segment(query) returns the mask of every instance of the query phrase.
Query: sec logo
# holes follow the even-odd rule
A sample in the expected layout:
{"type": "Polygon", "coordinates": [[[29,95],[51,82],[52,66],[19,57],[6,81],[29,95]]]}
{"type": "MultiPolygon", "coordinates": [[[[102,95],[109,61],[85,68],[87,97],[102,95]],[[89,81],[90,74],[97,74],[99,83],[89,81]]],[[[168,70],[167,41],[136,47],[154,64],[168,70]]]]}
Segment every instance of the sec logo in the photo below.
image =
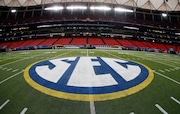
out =
{"type": "Polygon", "coordinates": [[[100,101],[113,99],[123,97],[137,92],[141,90],[150,84],[153,79],[154,75],[151,69],[148,67],[139,63],[128,61],[118,59],[101,57],[69,57],[65,58],[61,58],[43,61],[35,63],[29,66],[25,69],[24,76],[25,80],[34,88],[46,94],[60,98],[68,99],[72,100],[89,101],[100,101]]]}

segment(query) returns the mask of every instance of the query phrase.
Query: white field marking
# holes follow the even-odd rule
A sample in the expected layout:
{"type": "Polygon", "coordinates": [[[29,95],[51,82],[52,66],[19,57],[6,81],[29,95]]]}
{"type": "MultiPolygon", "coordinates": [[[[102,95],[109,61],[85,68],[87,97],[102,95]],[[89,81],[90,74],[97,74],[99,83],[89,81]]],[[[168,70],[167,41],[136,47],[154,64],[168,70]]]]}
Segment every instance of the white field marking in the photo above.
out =
{"type": "Polygon", "coordinates": [[[153,72],[171,81],[175,83],[180,85],[180,82],[177,81],[169,77],[155,71],[153,72]]]}
{"type": "Polygon", "coordinates": [[[6,67],[1,70],[6,70],[7,68],[6,67]]]}
{"type": "Polygon", "coordinates": [[[19,70],[17,69],[16,69],[11,72],[15,72],[19,70]]]}
{"type": "Polygon", "coordinates": [[[88,49],[87,52],[87,56],[89,56],[88,53],[88,49]]]}
{"type": "MultiPolygon", "coordinates": [[[[54,57],[48,59],[53,59],[59,57],[63,55],[67,55],[65,54],[72,52],[73,50],[66,52],[61,54],[54,57]]],[[[71,55],[70,54],[70,56],[71,56],[71,55]]]]}
{"type": "Polygon", "coordinates": [[[175,69],[171,68],[170,69],[171,71],[175,71],[175,69]]]}
{"type": "Polygon", "coordinates": [[[21,112],[20,114],[25,114],[28,109],[29,108],[24,108],[21,112]]]}
{"type": "MultiPolygon", "coordinates": [[[[90,101],[90,114],[96,114],[95,108],[94,101],[90,101]]],[[[88,53],[88,49],[87,52],[87,56],[89,56],[88,53]]]]}
{"type": "Polygon", "coordinates": [[[94,101],[90,101],[90,114],[96,114],[95,108],[94,101]]]}
{"type": "Polygon", "coordinates": [[[170,70],[166,69],[164,69],[168,72],[170,72],[170,70]]]}
{"type": "Polygon", "coordinates": [[[160,105],[156,104],[154,105],[164,114],[168,114],[160,105]]]}
{"type": "Polygon", "coordinates": [[[9,69],[6,70],[8,71],[13,70],[11,69],[13,68],[9,68],[9,69]]]}
{"type": "MultiPolygon", "coordinates": [[[[112,56],[117,57],[115,58],[120,58],[121,60],[125,60],[125,59],[118,56],[105,51],[101,51],[112,56]]],[[[103,54],[103,56],[104,56],[104,55],[103,54]]],[[[129,58],[128,59],[129,61],[129,58]]],[[[126,58],[126,60],[127,60],[127,59],[126,58]]]]}
{"type": "Polygon", "coordinates": [[[46,54],[42,54],[34,56],[21,59],[14,61],[1,65],[0,66],[4,66],[14,63],[24,60],[36,57],[37,56],[45,55],[46,54]]]}
{"type": "Polygon", "coordinates": [[[22,73],[23,71],[23,70],[19,72],[5,79],[0,82],[0,84],[1,84],[14,77],[22,73]]]}
{"type": "Polygon", "coordinates": [[[7,100],[0,106],[0,111],[10,100],[9,99],[7,100]]]}
{"type": "Polygon", "coordinates": [[[130,112],[129,114],[136,114],[134,112],[130,112]]]}
{"type": "Polygon", "coordinates": [[[21,52],[23,53],[19,53],[22,54],[29,54],[29,52],[21,52]]]}
{"type": "Polygon", "coordinates": [[[163,73],[164,73],[164,71],[160,69],[158,70],[163,73]]]}
{"type": "MultiPolygon", "coordinates": [[[[149,58],[150,59],[146,58],[144,59],[148,60],[162,64],[167,65],[165,66],[175,67],[176,67],[176,66],[169,64],[168,64],[158,61],[153,60],[155,59],[149,58]]],[[[141,58],[145,58],[143,57],[141,57],[133,54],[133,56],[141,58]]],[[[156,57],[156,59],[157,59],[157,58],[156,57]]]]}
{"type": "Polygon", "coordinates": [[[180,101],[179,101],[175,98],[171,96],[170,98],[177,103],[180,104],[180,101]]]}

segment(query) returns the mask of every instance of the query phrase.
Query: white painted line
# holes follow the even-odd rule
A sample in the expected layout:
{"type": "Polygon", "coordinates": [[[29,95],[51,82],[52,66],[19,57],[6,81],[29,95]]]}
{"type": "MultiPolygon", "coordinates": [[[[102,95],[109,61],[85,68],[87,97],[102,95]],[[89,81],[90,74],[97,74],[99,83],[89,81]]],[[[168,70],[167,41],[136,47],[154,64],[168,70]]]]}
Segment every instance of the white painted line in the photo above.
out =
{"type": "Polygon", "coordinates": [[[88,53],[88,49],[87,52],[87,56],[89,56],[88,53]]]}
{"type": "Polygon", "coordinates": [[[10,100],[9,99],[7,100],[0,106],[0,111],[10,100]]]}
{"type": "Polygon", "coordinates": [[[179,101],[173,97],[170,97],[172,100],[179,104],[180,104],[180,101],[179,101]]]}
{"type": "Polygon", "coordinates": [[[170,72],[170,70],[166,69],[164,69],[168,72],[170,72]]]}
{"type": "Polygon", "coordinates": [[[153,72],[171,81],[180,85],[180,82],[177,81],[171,78],[169,78],[169,77],[155,71],[153,72]]]}
{"type": "Polygon", "coordinates": [[[15,72],[19,70],[17,69],[16,69],[11,72],[15,72]]]}
{"type": "Polygon", "coordinates": [[[21,112],[20,114],[25,114],[28,109],[29,108],[24,108],[21,112]]]}
{"type": "Polygon", "coordinates": [[[22,72],[19,72],[5,79],[0,82],[0,84],[1,84],[10,79],[22,73],[24,71],[20,71],[22,72]]]}
{"type": "Polygon", "coordinates": [[[32,58],[39,56],[46,55],[44,54],[40,54],[38,55],[37,55],[25,58],[14,61],[6,63],[7,64],[0,65],[1,67],[4,66],[15,63],[21,61],[32,58]]]}
{"type": "Polygon", "coordinates": [[[175,71],[175,69],[171,68],[170,69],[171,71],[175,71]]]}
{"type": "Polygon", "coordinates": [[[160,105],[156,104],[154,105],[164,114],[168,114],[160,105]]]}
{"type": "Polygon", "coordinates": [[[7,68],[6,67],[1,70],[6,70],[7,68]]]}
{"type": "Polygon", "coordinates": [[[13,68],[9,68],[9,69],[6,70],[8,71],[13,70],[11,69],[13,68]]]}
{"type": "Polygon", "coordinates": [[[95,108],[94,101],[90,101],[90,114],[96,114],[95,108]]]}
{"type": "Polygon", "coordinates": [[[163,73],[164,73],[164,71],[160,69],[158,70],[163,73]]]}

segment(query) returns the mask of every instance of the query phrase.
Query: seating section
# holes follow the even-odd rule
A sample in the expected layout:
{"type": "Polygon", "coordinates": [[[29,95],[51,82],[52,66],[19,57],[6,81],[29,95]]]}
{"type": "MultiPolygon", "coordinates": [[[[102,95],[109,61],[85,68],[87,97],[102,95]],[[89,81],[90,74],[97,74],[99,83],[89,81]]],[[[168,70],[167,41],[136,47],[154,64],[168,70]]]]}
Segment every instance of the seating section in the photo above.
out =
{"type": "Polygon", "coordinates": [[[44,38],[40,38],[42,39],[36,39],[34,40],[30,43],[25,46],[37,46],[41,43],[47,39],[44,38]]]}
{"type": "Polygon", "coordinates": [[[66,38],[62,37],[64,38],[46,38],[30,39],[24,40],[12,41],[0,42],[0,48],[6,47],[11,49],[18,48],[28,47],[39,46],[59,45],[83,45],[87,44],[94,45],[101,45],[118,46],[123,46],[127,48],[134,47],[147,48],[154,49],[158,49],[162,50],[167,51],[171,48],[172,48],[176,51],[180,52],[180,46],[177,46],[173,44],[162,43],[154,42],[143,41],[133,40],[118,38],[101,38],[91,37],[87,38],[85,37],[81,37],[69,38],[71,37],[66,38]]]}
{"type": "Polygon", "coordinates": [[[72,39],[73,38],[59,38],[59,40],[58,40],[53,44],[58,45],[66,45],[70,44],[70,43],[72,39]]]}
{"type": "Polygon", "coordinates": [[[73,38],[73,39],[71,43],[73,45],[82,45],[86,44],[86,38],[80,37],[77,37],[73,38]]]}
{"type": "Polygon", "coordinates": [[[115,45],[119,46],[121,44],[117,42],[119,41],[117,41],[113,38],[103,38],[103,42],[104,41],[106,45],[114,46],[115,45]]]}
{"type": "Polygon", "coordinates": [[[118,42],[123,46],[128,47],[133,46],[137,46],[133,44],[128,40],[126,39],[117,39],[118,42]]]}
{"type": "Polygon", "coordinates": [[[167,49],[164,44],[160,43],[158,43],[154,42],[153,45],[154,45],[156,49],[167,50],[167,49]]]}
{"type": "Polygon", "coordinates": [[[137,47],[146,48],[148,47],[144,44],[144,41],[132,40],[128,41],[130,42],[137,47]]]}
{"type": "Polygon", "coordinates": [[[9,47],[10,46],[12,42],[0,42],[0,48],[3,48],[5,45],[5,47],[9,47]]]}
{"type": "Polygon", "coordinates": [[[93,45],[104,45],[104,43],[101,38],[90,38],[92,37],[88,38],[88,44],[93,45]]]}
{"type": "Polygon", "coordinates": [[[48,38],[46,39],[38,45],[42,46],[47,46],[52,45],[60,38],[48,38]]]}
{"type": "Polygon", "coordinates": [[[23,41],[22,41],[14,41],[11,43],[12,44],[7,47],[12,49],[20,46],[22,42],[23,44],[23,41]]]}

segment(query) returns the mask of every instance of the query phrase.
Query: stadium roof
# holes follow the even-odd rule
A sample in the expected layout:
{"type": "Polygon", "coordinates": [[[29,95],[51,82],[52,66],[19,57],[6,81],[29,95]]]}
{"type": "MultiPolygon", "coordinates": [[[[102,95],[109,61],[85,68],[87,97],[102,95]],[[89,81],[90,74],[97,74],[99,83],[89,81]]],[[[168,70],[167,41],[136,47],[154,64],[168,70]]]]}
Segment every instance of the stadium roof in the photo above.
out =
{"type": "Polygon", "coordinates": [[[99,3],[108,3],[120,5],[125,5],[135,7],[147,9],[153,10],[168,11],[180,11],[180,0],[0,0],[0,6],[17,7],[19,7],[24,6],[24,7],[28,6],[45,5],[43,4],[58,3],[75,2],[80,2],[99,3]]]}

